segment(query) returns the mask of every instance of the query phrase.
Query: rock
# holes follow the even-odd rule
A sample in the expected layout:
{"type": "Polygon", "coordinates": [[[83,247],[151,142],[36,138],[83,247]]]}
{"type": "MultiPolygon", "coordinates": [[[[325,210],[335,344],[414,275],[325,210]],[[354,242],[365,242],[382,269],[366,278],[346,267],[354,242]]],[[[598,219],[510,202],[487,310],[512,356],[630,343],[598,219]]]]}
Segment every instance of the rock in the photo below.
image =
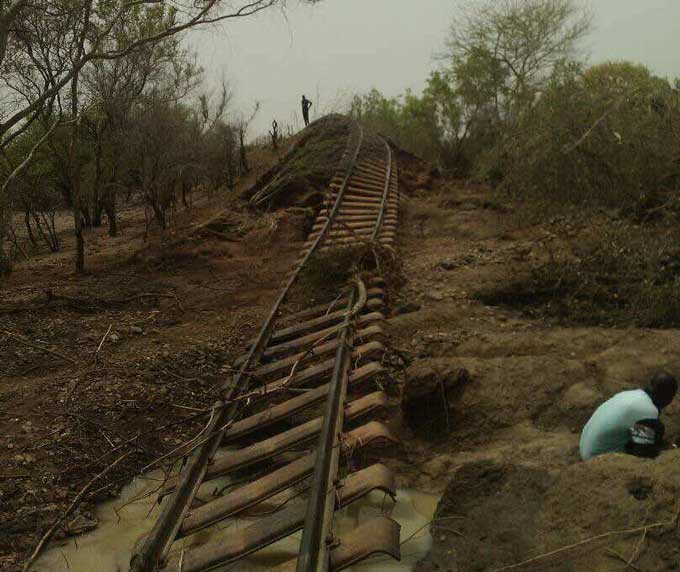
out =
{"type": "Polygon", "coordinates": [[[434,438],[446,435],[452,428],[453,410],[461,395],[470,379],[469,372],[463,368],[459,368],[449,363],[445,364],[425,359],[412,364],[406,371],[406,383],[403,390],[402,399],[402,411],[406,422],[416,435],[422,438],[434,438]]]}
{"type": "Polygon", "coordinates": [[[138,326],[130,326],[129,331],[131,332],[130,333],[138,335],[142,334],[143,332],[142,328],[138,326]]]}

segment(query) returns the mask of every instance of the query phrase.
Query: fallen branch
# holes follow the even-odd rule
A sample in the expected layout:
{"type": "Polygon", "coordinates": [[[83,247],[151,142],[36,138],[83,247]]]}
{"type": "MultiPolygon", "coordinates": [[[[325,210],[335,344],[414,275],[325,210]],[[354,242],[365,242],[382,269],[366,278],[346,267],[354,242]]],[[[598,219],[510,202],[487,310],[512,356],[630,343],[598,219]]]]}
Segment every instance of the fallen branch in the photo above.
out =
{"type": "Polygon", "coordinates": [[[35,561],[44,547],[50,540],[58,528],[78,506],[83,498],[94,484],[130,455],[134,451],[128,451],[117,459],[87,483],[76,496],[71,504],[61,517],[56,520],[50,528],[43,536],[34,550],[31,556],[24,566],[23,572],[27,572],[35,561]]]}
{"type": "Polygon", "coordinates": [[[618,560],[626,564],[625,571],[629,566],[638,572],[641,572],[641,569],[631,562],[618,552],[610,548],[606,548],[605,551],[609,556],[618,560]]]}
{"type": "Polygon", "coordinates": [[[50,290],[45,290],[48,302],[54,300],[60,300],[71,304],[75,304],[80,306],[85,305],[122,305],[136,300],[148,298],[165,298],[177,300],[176,294],[172,293],[142,293],[123,298],[113,299],[106,299],[94,297],[90,298],[78,298],[59,294],[55,294],[50,290]]]}

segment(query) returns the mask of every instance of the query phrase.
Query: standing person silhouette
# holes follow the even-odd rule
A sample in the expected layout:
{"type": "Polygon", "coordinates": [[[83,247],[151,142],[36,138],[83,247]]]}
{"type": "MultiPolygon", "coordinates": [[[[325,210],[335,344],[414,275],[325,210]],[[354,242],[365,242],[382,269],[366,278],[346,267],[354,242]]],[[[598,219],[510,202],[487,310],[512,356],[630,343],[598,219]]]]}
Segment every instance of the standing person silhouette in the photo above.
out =
{"type": "Polygon", "coordinates": [[[305,127],[309,125],[309,109],[312,105],[312,102],[303,95],[302,96],[302,102],[301,100],[303,119],[304,119],[305,127]]]}

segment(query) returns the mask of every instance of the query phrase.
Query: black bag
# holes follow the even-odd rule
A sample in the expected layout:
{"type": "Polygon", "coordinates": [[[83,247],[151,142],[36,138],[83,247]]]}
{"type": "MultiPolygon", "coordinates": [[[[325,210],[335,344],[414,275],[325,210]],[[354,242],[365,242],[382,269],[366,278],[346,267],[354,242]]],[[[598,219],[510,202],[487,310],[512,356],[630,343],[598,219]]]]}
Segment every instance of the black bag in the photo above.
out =
{"type": "Polygon", "coordinates": [[[626,452],[636,456],[648,458],[654,458],[659,454],[663,440],[665,429],[664,425],[659,419],[646,419],[636,422],[629,430],[629,441],[626,447],[626,452]]]}

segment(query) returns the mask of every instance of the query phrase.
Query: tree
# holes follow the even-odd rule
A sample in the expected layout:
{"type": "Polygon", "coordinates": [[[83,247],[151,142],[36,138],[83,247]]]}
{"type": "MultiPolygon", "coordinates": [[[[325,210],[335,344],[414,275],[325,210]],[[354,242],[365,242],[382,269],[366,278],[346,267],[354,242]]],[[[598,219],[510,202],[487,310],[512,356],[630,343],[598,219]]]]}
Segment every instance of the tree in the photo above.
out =
{"type": "Polygon", "coordinates": [[[239,165],[240,171],[244,174],[248,174],[250,170],[247,158],[246,134],[249,126],[256,116],[260,108],[260,102],[255,102],[251,115],[246,119],[242,114],[236,123],[236,128],[238,133],[239,143],[239,165]]]}
{"type": "Polygon", "coordinates": [[[466,137],[465,129],[461,129],[461,112],[456,96],[450,84],[440,72],[434,72],[428,80],[427,85],[420,97],[408,91],[400,98],[387,98],[375,89],[363,96],[355,96],[350,107],[350,115],[362,121],[396,141],[400,146],[436,163],[452,167],[459,166],[461,141],[466,137]]]}
{"type": "Polygon", "coordinates": [[[657,206],[666,189],[678,189],[680,174],[675,155],[680,145],[680,102],[670,81],[654,76],[646,67],[626,62],[603,63],[584,70],[582,65],[572,64],[558,67],[529,114],[525,115],[518,125],[513,147],[508,150],[505,187],[518,196],[554,204],[592,204],[618,208],[631,212],[641,212],[651,206],[657,206]]]}
{"type": "Polygon", "coordinates": [[[590,30],[591,15],[572,0],[485,0],[465,11],[452,22],[443,58],[453,72],[462,96],[471,105],[492,105],[499,116],[512,112],[514,105],[529,105],[535,94],[550,76],[555,65],[573,58],[578,43],[590,30]]]}
{"type": "Polygon", "coordinates": [[[466,136],[466,154],[474,168],[480,176],[496,182],[502,180],[507,149],[512,146],[516,128],[523,115],[531,111],[537,99],[556,67],[571,59],[576,52],[579,41],[588,33],[591,21],[589,12],[578,5],[575,0],[485,0],[480,4],[474,5],[453,21],[445,50],[441,57],[445,67],[445,74],[458,97],[466,136]]]}

